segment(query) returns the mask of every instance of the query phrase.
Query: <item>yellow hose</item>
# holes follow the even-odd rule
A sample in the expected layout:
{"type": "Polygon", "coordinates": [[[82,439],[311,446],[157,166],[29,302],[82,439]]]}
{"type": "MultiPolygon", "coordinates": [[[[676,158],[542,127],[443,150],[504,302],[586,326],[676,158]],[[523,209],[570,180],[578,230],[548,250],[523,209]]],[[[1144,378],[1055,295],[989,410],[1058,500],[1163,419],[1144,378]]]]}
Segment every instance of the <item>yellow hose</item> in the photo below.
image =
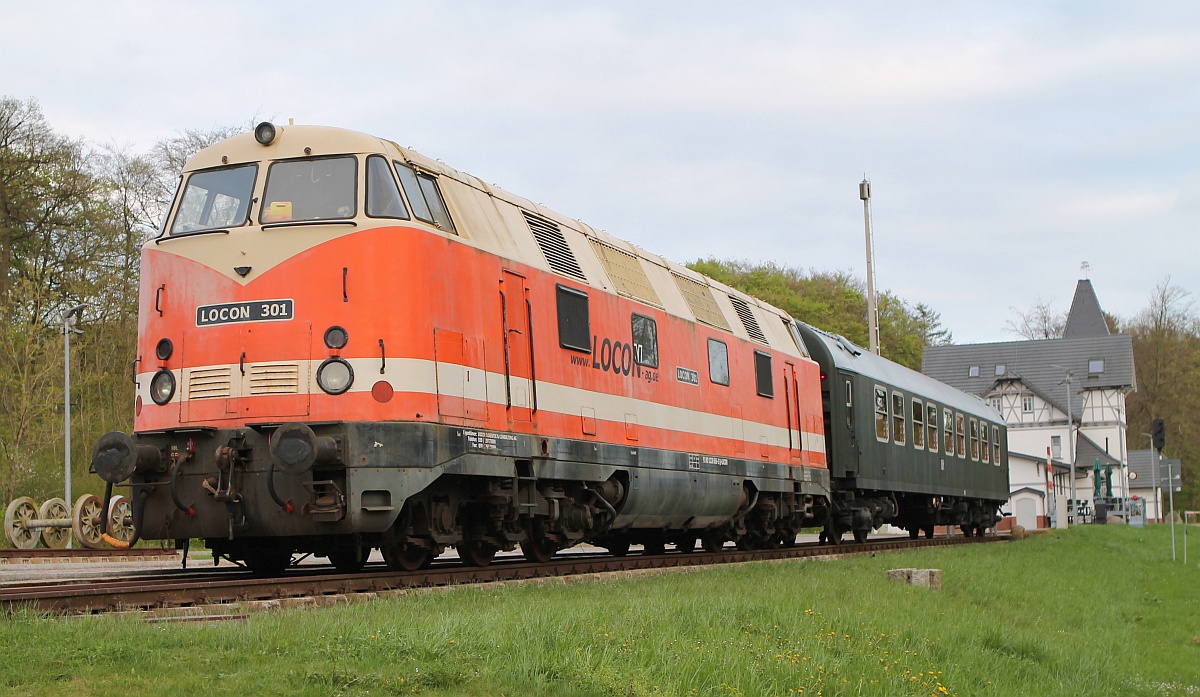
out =
{"type": "Polygon", "coordinates": [[[102,540],[110,545],[111,547],[119,549],[130,549],[130,542],[119,540],[106,532],[101,535],[102,540]]]}

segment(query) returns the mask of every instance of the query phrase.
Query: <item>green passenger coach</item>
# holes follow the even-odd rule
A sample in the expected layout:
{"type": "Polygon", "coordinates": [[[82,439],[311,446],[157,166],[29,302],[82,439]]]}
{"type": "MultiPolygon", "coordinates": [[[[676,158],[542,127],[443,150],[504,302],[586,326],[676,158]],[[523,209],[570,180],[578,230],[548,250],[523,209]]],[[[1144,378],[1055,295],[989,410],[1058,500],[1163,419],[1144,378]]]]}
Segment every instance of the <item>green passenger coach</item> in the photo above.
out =
{"type": "Polygon", "coordinates": [[[901,527],[915,539],[922,530],[931,538],[936,525],[959,526],[966,536],[981,534],[998,520],[996,512],[1009,495],[1006,427],[1000,414],[986,403],[934,379],[880,357],[836,335],[799,323],[799,330],[810,353],[820,366],[827,455],[833,498],[833,513],[824,536],[835,542],[848,530],[860,541],[884,524],[901,527]]]}

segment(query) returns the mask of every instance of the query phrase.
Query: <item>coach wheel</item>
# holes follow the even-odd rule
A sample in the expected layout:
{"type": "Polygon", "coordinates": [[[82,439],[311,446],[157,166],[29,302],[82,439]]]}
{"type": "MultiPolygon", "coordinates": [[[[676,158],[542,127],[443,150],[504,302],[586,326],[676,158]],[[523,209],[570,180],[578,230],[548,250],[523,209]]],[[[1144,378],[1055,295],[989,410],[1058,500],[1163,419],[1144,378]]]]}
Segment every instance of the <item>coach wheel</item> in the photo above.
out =
{"type": "Polygon", "coordinates": [[[928,525],[922,529],[924,533],[926,539],[933,539],[935,532],[935,525],[928,525]]]}
{"type": "Polygon", "coordinates": [[[642,545],[643,548],[642,555],[660,555],[665,553],[665,542],[661,539],[645,540],[642,545]]]}
{"type": "Polygon", "coordinates": [[[385,545],[381,547],[381,552],[388,569],[395,571],[415,571],[429,566],[432,561],[431,550],[403,543],[385,545]]]}
{"type": "Polygon", "coordinates": [[[864,529],[855,529],[853,532],[853,536],[856,543],[861,544],[865,543],[868,537],[869,531],[864,529]]]}
{"type": "Polygon", "coordinates": [[[459,557],[467,566],[481,567],[489,565],[493,560],[498,550],[496,546],[484,541],[474,540],[464,540],[457,545],[459,557]]]}
{"type": "Polygon", "coordinates": [[[19,497],[10,503],[6,510],[4,521],[4,528],[5,536],[13,547],[20,549],[32,549],[36,547],[40,539],[40,533],[29,525],[38,520],[38,510],[33,500],[28,497],[19,497]]]}
{"type": "Polygon", "coordinates": [[[920,532],[921,531],[919,527],[914,526],[909,528],[907,532],[910,539],[914,540],[918,539],[920,532]]]}
{"type": "Polygon", "coordinates": [[[959,526],[960,530],[963,534],[963,536],[968,538],[972,536],[972,526],[965,524],[959,526]]]}
{"type": "Polygon", "coordinates": [[[329,562],[339,571],[343,573],[357,573],[363,569],[367,560],[368,554],[364,554],[367,550],[362,550],[353,548],[343,548],[331,551],[328,555],[329,562]]]}
{"type": "Polygon", "coordinates": [[[716,533],[706,533],[701,536],[701,545],[705,552],[712,553],[718,553],[723,549],[725,542],[724,538],[720,535],[716,533]]]}
{"type": "Polygon", "coordinates": [[[260,549],[246,554],[244,561],[247,567],[256,577],[274,577],[282,575],[291,563],[293,553],[289,550],[266,550],[260,549]]]}
{"type": "Polygon", "coordinates": [[[539,521],[532,521],[526,532],[526,539],[520,543],[521,550],[527,560],[534,563],[548,563],[557,550],[557,544],[546,536],[545,525],[539,521]]]}
{"type": "Polygon", "coordinates": [[[627,555],[631,544],[627,538],[622,538],[605,544],[606,548],[612,556],[623,557],[627,555]]]}
{"type": "Polygon", "coordinates": [[[686,554],[694,552],[698,539],[696,535],[687,535],[678,539],[674,544],[675,549],[680,552],[686,554]]]}
{"type": "Polygon", "coordinates": [[[132,506],[129,498],[122,495],[112,497],[108,513],[109,519],[108,534],[121,542],[129,542],[135,530],[132,521],[132,506]]]}
{"type": "Polygon", "coordinates": [[[791,548],[796,546],[798,533],[794,530],[787,530],[779,533],[779,546],[783,548],[791,548]]]}
{"type": "Polygon", "coordinates": [[[43,521],[62,521],[61,526],[49,527],[42,528],[41,533],[42,542],[47,548],[56,549],[62,549],[66,548],[71,538],[71,532],[68,522],[70,518],[70,511],[65,501],[60,498],[51,498],[44,502],[40,508],[40,516],[43,521]]]}
{"type": "Polygon", "coordinates": [[[102,503],[98,497],[93,494],[84,494],[79,497],[75,504],[72,516],[72,531],[76,539],[86,548],[95,549],[103,546],[100,529],[102,503]]]}

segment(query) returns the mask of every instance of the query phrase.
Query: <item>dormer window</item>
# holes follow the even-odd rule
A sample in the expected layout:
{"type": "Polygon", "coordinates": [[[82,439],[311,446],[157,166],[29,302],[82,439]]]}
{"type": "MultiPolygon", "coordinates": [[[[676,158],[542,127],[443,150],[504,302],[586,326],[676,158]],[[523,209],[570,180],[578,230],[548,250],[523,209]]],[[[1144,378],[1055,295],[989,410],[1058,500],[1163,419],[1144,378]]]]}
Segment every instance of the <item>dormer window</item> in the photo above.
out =
{"type": "Polygon", "coordinates": [[[997,378],[1006,374],[1006,364],[996,364],[994,374],[997,378]]]}
{"type": "Polygon", "coordinates": [[[1093,359],[1088,361],[1088,370],[1089,374],[1099,374],[1104,372],[1104,359],[1093,359]]]}
{"type": "Polygon", "coordinates": [[[970,366],[969,369],[969,377],[974,378],[979,377],[980,373],[979,366],[970,366]]]}

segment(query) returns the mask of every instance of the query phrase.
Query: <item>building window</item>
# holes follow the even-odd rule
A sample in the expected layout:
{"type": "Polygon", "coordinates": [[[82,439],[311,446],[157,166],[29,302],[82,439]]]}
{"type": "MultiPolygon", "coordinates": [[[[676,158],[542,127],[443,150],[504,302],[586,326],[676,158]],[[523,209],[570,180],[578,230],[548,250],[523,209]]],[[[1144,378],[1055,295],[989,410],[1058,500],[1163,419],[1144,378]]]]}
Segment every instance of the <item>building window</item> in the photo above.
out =
{"type": "Polygon", "coordinates": [[[1053,458],[1060,459],[1062,455],[1062,447],[1061,436],[1056,435],[1051,437],[1051,455],[1053,458]]]}
{"type": "Polygon", "coordinates": [[[561,347],[591,353],[591,340],[588,299],[587,293],[561,285],[557,285],[557,301],[558,327],[561,347]]]}
{"type": "Polygon", "coordinates": [[[954,425],[952,411],[946,408],[943,412],[944,451],[948,457],[955,455],[954,442],[954,425]]]}
{"type": "Polygon", "coordinates": [[[965,418],[963,414],[955,412],[956,450],[958,457],[965,459],[967,455],[966,451],[967,447],[965,424],[965,418]]]}
{"type": "Polygon", "coordinates": [[[657,342],[656,323],[654,319],[634,313],[631,320],[631,328],[634,351],[634,360],[640,365],[652,368],[658,368],[659,363],[657,342]]]}
{"type": "Polygon", "coordinates": [[[999,412],[1002,408],[1003,401],[1002,397],[998,396],[993,396],[988,399],[988,403],[995,409],[999,412]]]}
{"type": "Polygon", "coordinates": [[[970,366],[969,369],[969,377],[975,378],[980,376],[980,372],[979,366],[970,366]]]}
{"type": "Polygon", "coordinates": [[[892,392],[892,413],[893,439],[896,444],[904,445],[906,441],[906,434],[903,395],[899,393],[892,392]]]}
{"type": "Polygon", "coordinates": [[[912,402],[913,439],[914,447],[920,449],[924,449],[925,438],[924,413],[925,412],[923,403],[915,399],[912,402]]]}
{"type": "Polygon", "coordinates": [[[927,410],[928,448],[930,452],[937,452],[939,448],[938,445],[938,410],[935,404],[927,404],[927,410]]]}
{"type": "Polygon", "coordinates": [[[759,351],[755,351],[754,356],[756,379],[757,394],[761,396],[773,398],[773,385],[771,359],[769,354],[759,351]]]}
{"type": "Polygon", "coordinates": [[[876,435],[878,440],[885,442],[889,439],[888,416],[888,403],[886,390],[882,387],[876,386],[874,399],[875,405],[875,421],[876,435]]]}
{"type": "Polygon", "coordinates": [[[1088,369],[1089,374],[1099,374],[1104,372],[1104,359],[1092,359],[1094,360],[1089,360],[1088,369]]]}
{"type": "Polygon", "coordinates": [[[710,379],[713,383],[728,386],[730,381],[727,346],[724,342],[710,338],[708,341],[708,347],[710,374],[710,379]]]}
{"type": "Polygon", "coordinates": [[[1002,364],[996,364],[994,375],[998,377],[1005,375],[1006,371],[1006,365],[1002,364]]]}
{"type": "Polygon", "coordinates": [[[1034,410],[1034,401],[1033,396],[1022,396],[1022,412],[1026,414],[1032,414],[1034,410]]]}

